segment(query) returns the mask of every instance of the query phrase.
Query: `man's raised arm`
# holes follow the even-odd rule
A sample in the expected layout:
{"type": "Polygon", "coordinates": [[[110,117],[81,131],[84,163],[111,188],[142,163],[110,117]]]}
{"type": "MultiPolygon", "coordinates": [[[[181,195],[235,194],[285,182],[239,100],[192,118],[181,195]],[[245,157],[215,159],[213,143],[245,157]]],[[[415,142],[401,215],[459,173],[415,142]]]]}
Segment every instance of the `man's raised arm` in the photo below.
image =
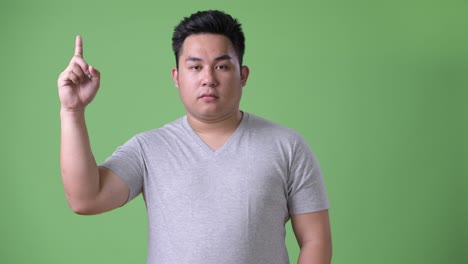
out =
{"type": "Polygon", "coordinates": [[[68,203],[74,212],[80,214],[96,214],[111,210],[124,204],[128,197],[129,190],[126,184],[116,175],[109,170],[97,166],[90,145],[85,119],[85,108],[94,98],[99,88],[100,82],[100,74],[98,70],[87,64],[83,57],[83,46],[81,37],[77,35],[75,45],[75,53],[68,66],[60,75],[58,79],[58,91],[61,104],[60,116],[61,120],[61,144],[60,157],[62,178],[68,203]]]}

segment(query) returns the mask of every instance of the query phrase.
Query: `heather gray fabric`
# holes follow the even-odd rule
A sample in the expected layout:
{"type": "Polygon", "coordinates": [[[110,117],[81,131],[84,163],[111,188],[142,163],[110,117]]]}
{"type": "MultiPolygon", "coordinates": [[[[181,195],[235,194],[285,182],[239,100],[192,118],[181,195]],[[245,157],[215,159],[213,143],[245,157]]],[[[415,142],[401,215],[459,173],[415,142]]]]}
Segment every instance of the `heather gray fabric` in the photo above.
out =
{"type": "Polygon", "coordinates": [[[285,244],[285,224],[291,215],[328,209],[329,205],[319,165],[312,151],[298,133],[248,113],[245,114],[238,128],[226,144],[217,151],[211,150],[192,129],[185,116],[161,128],[137,135],[120,148],[102,164],[123,179],[130,188],[129,201],[143,191],[148,213],[149,225],[148,264],[169,264],[181,263],[200,264],[284,264],[289,262],[285,244]]]}

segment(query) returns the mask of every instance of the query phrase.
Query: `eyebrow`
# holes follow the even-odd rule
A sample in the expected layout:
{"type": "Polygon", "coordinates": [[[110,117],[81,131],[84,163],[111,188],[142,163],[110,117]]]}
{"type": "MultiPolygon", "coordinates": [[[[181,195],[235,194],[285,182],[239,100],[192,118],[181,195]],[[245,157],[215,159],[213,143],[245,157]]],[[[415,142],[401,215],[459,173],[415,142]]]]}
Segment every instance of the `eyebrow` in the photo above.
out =
{"type": "MultiPolygon", "coordinates": [[[[217,61],[225,60],[229,60],[233,59],[229,55],[225,54],[215,58],[214,60],[217,61]]],[[[190,56],[184,61],[202,61],[202,59],[197,57],[190,56]]]]}

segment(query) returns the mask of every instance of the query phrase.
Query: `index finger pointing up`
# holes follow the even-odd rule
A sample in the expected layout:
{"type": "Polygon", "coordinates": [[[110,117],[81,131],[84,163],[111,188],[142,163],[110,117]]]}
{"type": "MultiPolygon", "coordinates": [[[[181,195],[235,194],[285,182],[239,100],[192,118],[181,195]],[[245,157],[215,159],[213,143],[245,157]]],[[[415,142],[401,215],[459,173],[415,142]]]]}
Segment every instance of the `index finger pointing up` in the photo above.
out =
{"type": "Polygon", "coordinates": [[[82,39],[80,35],[78,35],[76,36],[75,47],[75,53],[74,55],[79,57],[83,57],[83,48],[82,39]]]}

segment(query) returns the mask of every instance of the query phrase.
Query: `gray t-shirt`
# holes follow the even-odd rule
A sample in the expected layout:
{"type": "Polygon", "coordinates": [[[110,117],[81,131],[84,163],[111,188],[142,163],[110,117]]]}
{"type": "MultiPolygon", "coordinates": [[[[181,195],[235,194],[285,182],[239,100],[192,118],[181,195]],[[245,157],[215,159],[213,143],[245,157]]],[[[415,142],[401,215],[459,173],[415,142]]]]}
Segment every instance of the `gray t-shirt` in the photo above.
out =
{"type": "Polygon", "coordinates": [[[185,116],[163,127],[137,135],[120,147],[101,165],[111,170],[124,180],[130,189],[129,201],[143,191],[148,213],[149,230],[148,251],[148,264],[169,264],[181,263],[200,264],[284,264],[289,263],[285,242],[285,225],[290,215],[306,213],[328,209],[329,205],[319,164],[311,150],[302,137],[294,131],[245,112],[241,123],[229,140],[218,151],[213,151],[191,128],[185,116]]]}

